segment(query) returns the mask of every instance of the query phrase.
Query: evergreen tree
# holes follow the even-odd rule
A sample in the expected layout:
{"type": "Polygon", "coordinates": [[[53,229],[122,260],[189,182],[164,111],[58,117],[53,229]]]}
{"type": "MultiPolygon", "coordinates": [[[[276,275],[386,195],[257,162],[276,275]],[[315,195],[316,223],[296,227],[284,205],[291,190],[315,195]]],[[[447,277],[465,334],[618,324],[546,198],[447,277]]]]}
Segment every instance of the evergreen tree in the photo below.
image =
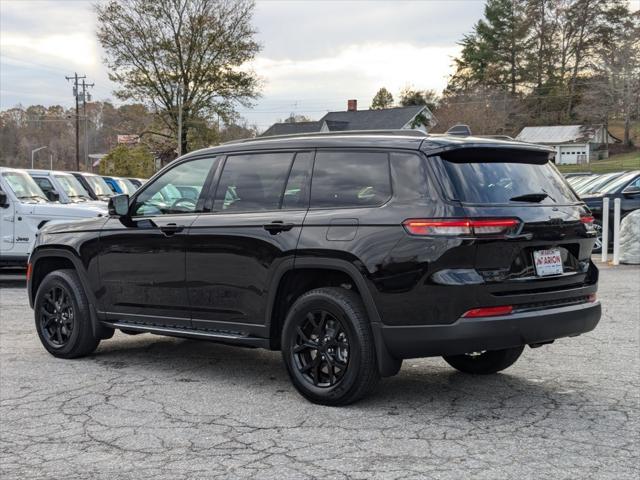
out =
{"type": "Polygon", "coordinates": [[[525,56],[530,47],[529,34],[529,24],[526,14],[527,1],[523,0],[488,0],[485,7],[484,16],[475,26],[472,33],[464,37],[461,43],[463,49],[460,57],[455,60],[457,69],[453,78],[452,87],[459,90],[468,88],[478,84],[506,87],[513,95],[517,92],[518,86],[525,76],[525,56]]]}
{"type": "Polygon", "coordinates": [[[384,109],[393,107],[394,100],[392,95],[385,87],[381,87],[378,91],[372,100],[371,109],[384,109]]]}

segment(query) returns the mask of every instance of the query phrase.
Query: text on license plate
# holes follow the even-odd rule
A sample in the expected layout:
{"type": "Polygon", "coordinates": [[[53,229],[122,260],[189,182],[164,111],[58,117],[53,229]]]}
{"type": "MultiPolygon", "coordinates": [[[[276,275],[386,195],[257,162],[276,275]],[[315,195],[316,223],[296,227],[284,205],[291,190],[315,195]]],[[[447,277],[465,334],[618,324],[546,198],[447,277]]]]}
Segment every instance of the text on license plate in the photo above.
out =
{"type": "Polygon", "coordinates": [[[559,249],[548,249],[546,250],[538,250],[533,252],[535,266],[537,275],[542,276],[554,275],[563,273],[563,265],[561,253],[559,249]]]}

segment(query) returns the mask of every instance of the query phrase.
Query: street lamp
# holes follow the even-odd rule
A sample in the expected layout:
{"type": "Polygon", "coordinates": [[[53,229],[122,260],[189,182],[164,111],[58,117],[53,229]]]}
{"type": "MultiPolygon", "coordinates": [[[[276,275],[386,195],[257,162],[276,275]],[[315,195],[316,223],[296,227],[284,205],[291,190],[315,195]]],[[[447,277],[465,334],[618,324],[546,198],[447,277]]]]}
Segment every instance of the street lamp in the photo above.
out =
{"type": "Polygon", "coordinates": [[[39,151],[44,149],[48,148],[47,146],[43,146],[32,150],[31,153],[31,169],[35,168],[34,167],[34,154],[39,151]]]}

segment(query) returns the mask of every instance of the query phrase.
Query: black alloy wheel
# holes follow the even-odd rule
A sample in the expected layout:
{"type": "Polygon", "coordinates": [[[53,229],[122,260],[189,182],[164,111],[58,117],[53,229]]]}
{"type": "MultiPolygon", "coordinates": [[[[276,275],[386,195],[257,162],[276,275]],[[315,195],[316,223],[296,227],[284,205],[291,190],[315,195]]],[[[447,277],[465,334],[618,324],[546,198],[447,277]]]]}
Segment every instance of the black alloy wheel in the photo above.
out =
{"type": "Polygon", "coordinates": [[[305,380],[317,387],[332,387],[341,381],[347,370],[349,362],[349,341],[347,332],[339,319],[326,310],[316,310],[307,314],[302,324],[297,327],[292,350],[296,367],[305,380]]]}
{"type": "Polygon", "coordinates": [[[69,292],[63,286],[58,284],[49,289],[43,296],[43,300],[40,304],[37,314],[44,340],[53,348],[57,349],[65,347],[71,338],[75,325],[75,313],[69,292]]]}
{"type": "Polygon", "coordinates": [[[362,398],[374,389],[379,378],[373,334],[366,309],[358,293],[344,288],[336,287],[325,287],[312,290],[300,296],[289,309],[283,326],[281,343],[283,359],[292,382],[298,391],[309,400],[318,404],[334,406],[350,404],[362,398]]]}
{"type": "MultiPolygon", "coordinates": [[[[72,269],[54,270],[46,275],[38,287],[34,300],[34,308],[35,326],[41,342],[45,349],[54,356],[60,358],[75,358],[87,355],[95,351],[100,341],[91,320],[91,308],[78,274],[72,269]]],[[[100,338],[108,338],[107,335],[100,338]]]]}

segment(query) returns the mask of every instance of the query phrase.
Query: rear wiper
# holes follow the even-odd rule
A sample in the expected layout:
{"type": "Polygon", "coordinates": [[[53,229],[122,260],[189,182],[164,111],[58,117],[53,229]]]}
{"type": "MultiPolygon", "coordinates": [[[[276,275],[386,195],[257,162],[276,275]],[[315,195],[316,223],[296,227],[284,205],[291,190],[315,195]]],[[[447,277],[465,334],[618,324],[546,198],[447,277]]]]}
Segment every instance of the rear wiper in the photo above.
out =
{"type": "Polygon", "coordinates": [[[545,199],[545,198],[550,197],[547,193],[541,192],[539,193],[531,193],[513,197],[508,200],[513,201],[518,201],[538,203],[545,199]]]}

